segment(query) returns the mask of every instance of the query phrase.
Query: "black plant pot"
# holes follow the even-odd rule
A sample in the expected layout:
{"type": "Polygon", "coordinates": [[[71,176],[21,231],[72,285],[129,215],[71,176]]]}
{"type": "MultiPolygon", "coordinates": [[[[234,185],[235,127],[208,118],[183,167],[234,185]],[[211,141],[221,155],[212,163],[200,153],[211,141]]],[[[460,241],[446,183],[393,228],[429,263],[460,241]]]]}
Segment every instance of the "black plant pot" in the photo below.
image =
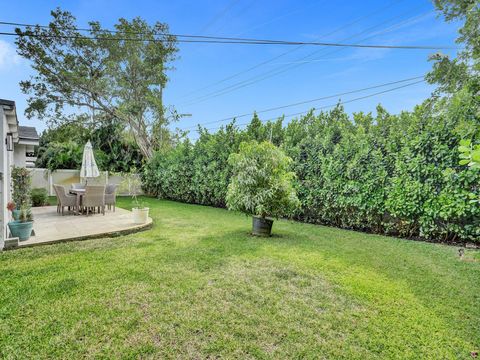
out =
{"type": "Polygon", "coordinates": [[[270,237],[271,233],[272,225],[273,224],[273,220],[265,218],[254,216],[253,215],[252,222],[252,234],[256,236],[270,237]]]}

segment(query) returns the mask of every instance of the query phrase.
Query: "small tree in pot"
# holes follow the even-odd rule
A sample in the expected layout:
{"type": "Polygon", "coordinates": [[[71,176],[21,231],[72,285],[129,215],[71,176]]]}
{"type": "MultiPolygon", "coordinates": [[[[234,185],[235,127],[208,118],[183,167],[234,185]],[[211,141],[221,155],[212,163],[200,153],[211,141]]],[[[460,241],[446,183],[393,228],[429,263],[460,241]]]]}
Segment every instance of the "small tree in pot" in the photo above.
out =
{"type": "Polygon", "coordinates": [[[12,213],[15,220],[8,223],[11,234],[14,237],[18,237],[21,241],[28,240],[32,232],[33,224],[33,218],[31,208],[31,201],[30,197],[31,185],[31,177],[28,169],[20,167],[14,167],[12,171],[13,195],[13,202],[9,204],[12,213]],[[13,203],[15,204],[17,209],[13,209],[13,203]]]}
{"type": "Polygon", "coordinates": [[[24,167],[18,167],[14,166],[12,170],[11,176],[12,186],[12,197],[16,207],[12,212],[12,215],[15,220],[18,220],[20,215],[20,209],[24,206],[31,203],[30,202],[31,176],[29,170],[24,167]]]}
{"type": "Polygon", "coordinates": [[[141,180],[138,174],[136,172],[134,167],[131,172],[118,174],[124,178],[120,185],[120,192],[127,192],[131,196],[134,206],[132,209],[134,223],[139,224],[143,224],[147,222],[149,213],[149,209],[146,205],[142,200],[138,198],[137,194],[141,191],[141,180]]]}
{"type": "Polygon", "coordinates": [[[295,176],[289,169],[292,160],[278,148],[269,142],[252,142],[244,143],[240,145],[239,153],[230,155],[229,162],[233,169],[233,174],[228,189],[226,200],[229,209],[240,211],[248,215],[253,215],[252,234],[262,236],[270,236],[273,220],[267,217],[277,217],[290,216],[299,205],[299,201],[292,183],[295,176]]]}

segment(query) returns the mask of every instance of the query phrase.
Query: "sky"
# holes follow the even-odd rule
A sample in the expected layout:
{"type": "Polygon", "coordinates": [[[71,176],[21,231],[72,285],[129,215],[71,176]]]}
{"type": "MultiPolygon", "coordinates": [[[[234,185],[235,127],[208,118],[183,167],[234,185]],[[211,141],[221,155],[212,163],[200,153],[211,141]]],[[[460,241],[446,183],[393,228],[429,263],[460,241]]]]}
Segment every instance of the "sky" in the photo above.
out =
{"type": "MultiPolygon", "coordinates": [[[[430,0],[382,0],[364,1],[288,0],[266,1],[244,0],[203,0],[195,1],[137,0],[23,1],[3,1],[0,21],[46,24],[50,21],[50,11],[57,7],[70,11],[77,19],[79,27],[85,27],[90,20],[99,21],[105,28],[112,28],[119,18],[131,19],[138,16],[150,23],[158,21],[169,24],[171,33],[183,34],[287,40],[369,44],[455,46],[459,24],[445,22],[436,12],[430,0]]],[[[212,130],[227,122],[219,120],[266,109],[333,95],[426,74],[432,67],[427,58],[438,50],[422,50],[320,47],[315,46],[247,45],[231,44],[195,44],[181,43],[177,59],[172,65],[176,68],[168,73],[169,81],[164,92],[164,105],[174,106],[180,114],[188,114],[173,126],[187,130],[199,123],[212,130]]],[[[433,88],[424,82],[360,100],[350,100],[406,84],[408,82],[261,113],[259,119],[264,120],[332,105],[344,100],[346,112],[375,112],[376,106],[381,103],[390,113],[410,110],[429,96],[433,88]]],[[[24,115],[27,96],[20,91],[19,82],[29,78],[33,73],[28,61],[17,56],[13,37],[0,36],[0,98],[16,101],[20,124],[34,126],[41,132],[48,126],[42,119],[27,119],[24,115]]],[[[0,31],[10,32],[14,29],[10,26],[0,25],[0,31]]],[[[251,116],[236,119],[239,124],[248,122],[251,116]]],[[[454,57],[456,50],[440,50],[454,57]]],[[[195,138],[196,131],[192,130],[190,137],[195,138]]]]}

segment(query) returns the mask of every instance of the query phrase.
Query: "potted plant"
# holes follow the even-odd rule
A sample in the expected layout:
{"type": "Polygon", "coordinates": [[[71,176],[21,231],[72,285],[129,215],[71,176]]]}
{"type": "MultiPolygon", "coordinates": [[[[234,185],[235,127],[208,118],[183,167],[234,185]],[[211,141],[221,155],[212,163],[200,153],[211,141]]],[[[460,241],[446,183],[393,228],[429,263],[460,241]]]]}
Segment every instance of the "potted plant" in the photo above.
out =
{"type": "Polygon", "coordinates": [[[137,196],[133,194],[132,198],[135,205],[132,209],[134,221],[135,224],[144,224],[147,222],[149,213],[149,208],[145,206],[145,204],[143,201],[139,200],[137,196]]]}
{"type": "Polygon", "coordinates": [[[142,200],[138,198],[137,194],[141,191],[141,182],[140,178],[133,168],[132,172],[122,174],[123,180],[120,186],[120,191],[126,192],[131,196],[134,206],[132,209],[133,216],[133,220],[135,224],[144,224],[148,221],[149,209],[142,200]]]}
{"type": "Polygon", "coordinates": [[[18,237],[20,241],[24,241],[29,239],[31,235],[33,226],[33,217],[31,207],[27,204],[21,207],[18,220],[10,221],[8,224],[12,237],[18,237]]]}
{"type": "Polygon", "coordinates": [[[295,174],[288,169],[292,160],[278,148],[269,142],[258,143],[254,142],[245,142],[240,145],[239,153],[230,155],[229,163],[234,171],[228,187],[226,202],[229,210],[236,210],[252,216],[252,234],[260,236],[270,236],[273,222],[271,216],[275,218],[292,215],[299,203],[293,184],[295,174]]]}

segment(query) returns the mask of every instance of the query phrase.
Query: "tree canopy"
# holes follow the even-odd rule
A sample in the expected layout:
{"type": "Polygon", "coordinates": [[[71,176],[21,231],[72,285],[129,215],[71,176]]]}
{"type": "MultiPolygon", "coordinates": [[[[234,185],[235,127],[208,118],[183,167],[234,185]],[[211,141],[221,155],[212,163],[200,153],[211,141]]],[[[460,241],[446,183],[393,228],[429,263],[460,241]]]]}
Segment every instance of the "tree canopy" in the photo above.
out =
{"type": "Polygon", "coordinates": [[[47,168],[53,171],[59,169],[79,169],[82,161],[83,147],[86,142],[90,140],[93,146],[97,163],[100,169],[116,172],[127,172],[134,168],[140,168],[144,160],[144,157],[130,134],[123,129],[120,123],[111,119],[103,119],[94,127],[84,127],[82,116],[75,122],[64,123],[55,127],[46,130],[41,134],[36,164],[37,167],[47,168]]]}
{"type": "Polygon", "coordinates": [[[93,21],[89,23],[88,31],[84,32],[77,28],[75,17],[69,12],[57,9],[51,12],[53,18],[48,27],[34,26],[16,30],[18,37],[16,42],[19,54],[31,61],[35,74],[29,79],[21,82],[21,90],[29,95],[26,113],[28,117],[36,116],[52,123],[67,122],[71,119],[67,114],[73,109],[81,109],[92,113],[99,112],[117,121],[130,131],[144,156],[150,158],[155,148],[161,147],[157,134],[162,134],[161,129],[177,116],[174,110],[170,111],[163,104],[162,93],[168,81],[167,72],[177,53],[176,38],[168,33],[168,25],[158,22],[151,26],[138,17],[131,20],[119,19],[114,31],[103,29],[99,22],[93,21]]]}

